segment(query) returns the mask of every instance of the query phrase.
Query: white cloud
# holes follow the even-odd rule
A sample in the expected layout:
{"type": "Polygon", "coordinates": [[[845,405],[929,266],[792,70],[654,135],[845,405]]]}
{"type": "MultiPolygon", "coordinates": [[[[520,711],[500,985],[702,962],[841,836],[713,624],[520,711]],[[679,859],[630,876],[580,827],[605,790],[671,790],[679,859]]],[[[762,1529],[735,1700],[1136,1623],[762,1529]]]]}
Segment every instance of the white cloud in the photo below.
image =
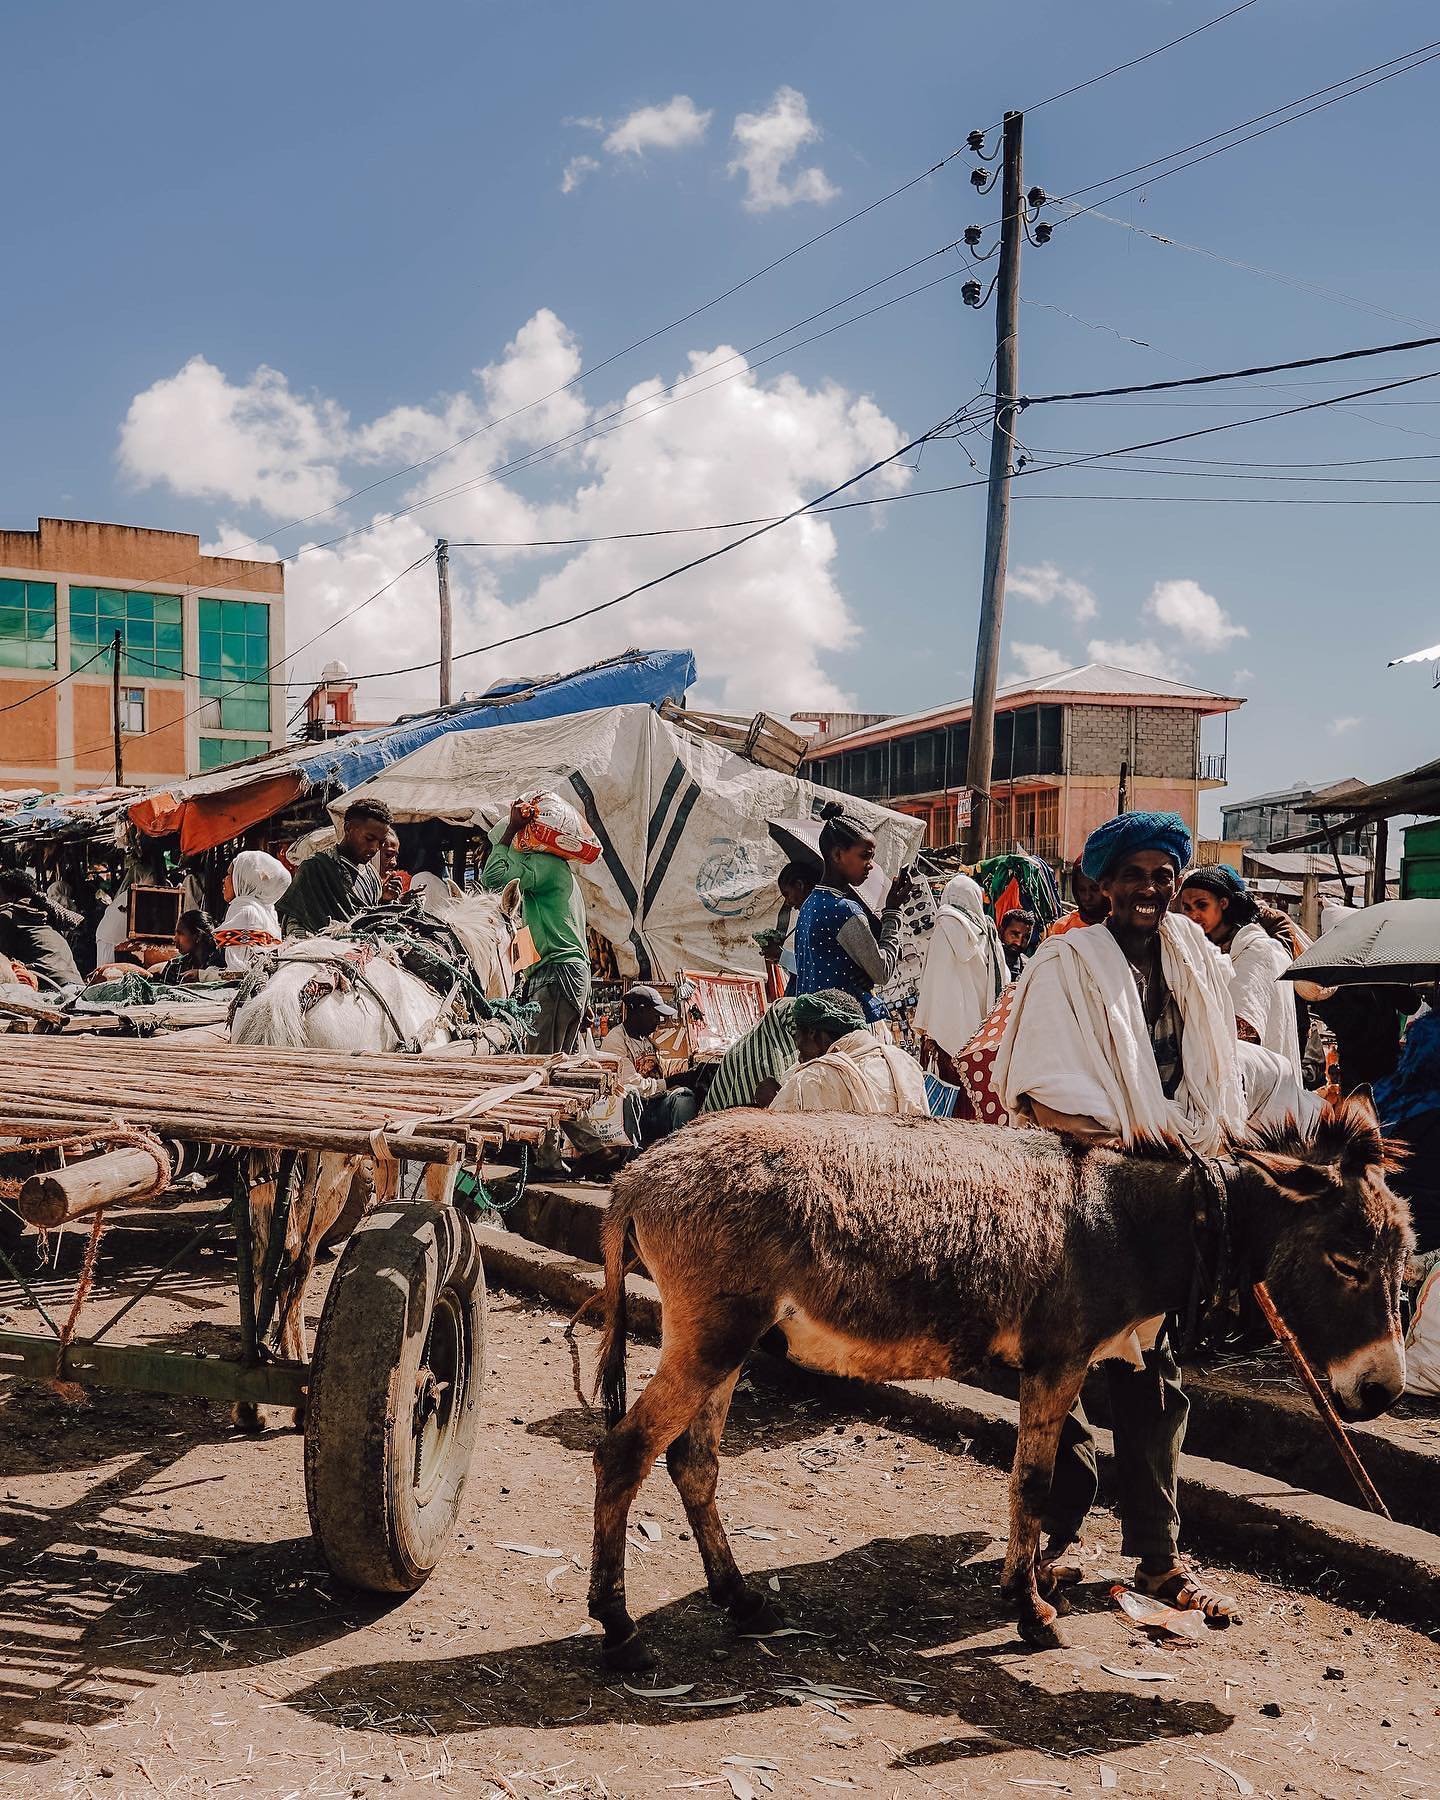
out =
{"type": "Polygon", "coordinates": [[[279,561],[279,553],[272,544],[253,540],[253,533],[226,521],[218,523],[214,542],[201,542],[201,554],[211,556],[232,556],[254,561],[279,561]]]}
{"type": "Polygon", "coordinates": [[[597,159],[588,155],[581,154],[571,158],[566,164],[562,175],[561,192],[567,195],[575,191],[586,177],[600,168],[601,164],[597,159]]]}
{"type": "Polygon", "coordinates": [[[746,182],[744,205],[750,211],[765,211],[805,202],[826,203],[840,192],[817,164],[787,173],[788,166],[802,149],[823,135],[810,117],[805,96],[791,86],[778,88],[767,111],[739,114],[734,121],[733,135],[737,148],[727,170],[731,176],[744,175],[746,182]]]}
{"type": "MultiPolygon", "coordinates": [[[[287,639],[302,644],[428,551],[436,535],[491,542],[592,536],[783,512],[897,448],[906,435],[868,399],[827,381],[808,386],[789,374],[766,381],[740,363],[732,381],[697,373],[735,354],[723,343],[693,350],[680,370],[664,370],[623,394],[587,397],[578,384],[509,420],[504,416],[565,385],[580,369],[580,348],[562,320],[542,308],[467,388],[354,426],[334,402],[305,401],[316,428],[291,465],[298,480],[336,498],[375,480],[378,470],[434,456],[428,467],[309,528],[312,543],[360,526],[345,543],[302,555],[287,566],[287,639]],[[641,404],[643,416],[549,459],[535,473],[499,478],[499,464],[611,412],[618,401],[641,404]],[[659,405],[678,374],[682,404],[659,405]],[[383,515],[415,505],[403,519],[383,515]]],[[[499,676],[576,666],[633,645],[694,648],[708,695],[732,710],[787,712],[845,705],[850,700],[823,667],[824,656],[853,644],[860,633],[840,583],[835,532],[828,520],[802,518],[615,609],[526,643],[456,664],[456,689],[482,688],[499,676]]],[[[720,533],[541,550],[454,551],[450,568],[457,650],[523,631],[616,596],[726,538],[720,533]]],[[[250,417],[243,407],[211,405],[194,419],[172,406],[170,435],[153,433],[136,475],[218,502],[211,534],[222,547],[242,543],[257,527],[227,522],[275,501],[268,487],[257,494],[250,417]]],[[[333,656],[359,671],[396,668],[435,656],[435,570],[427,564],[298,656],[293,673],[308,681],[333,656]]],[[[433,670],[362,684],[362,717],[435,698],[437,681],[433,670]]],[[[129,412],[145,418],[193,365],[136,397],[129,412]]],[[[911,475],[893,465],[866,483],[871,492],[899,492],[911,475]]],[[[220,372],[202,363],[216,392],[233,392],[220,372]]],[[[266,370],[266,381],[286,395],[284,377],[266,370]]],[[[287,517],[308,509],[275,506],[287,517]]]]}
{"type": "Polygon", "coordinates": [[[1045,606],[1057,600],[1068,609],[1073,620],[1079,625],[1097,616],[1098,606],[1092,590],[1082,582],[1067,576],[1051,561],[1037,565],[1018,567],[1009,573],[1006,584],[1007,592],[1045,606]]]}
{"type": "Polygon", "coordinates": [[[710,109],[699,109],[689,95],[677,94],[664,104],[639,107],[613,127],[603,141],[603,150],[612,155],[639,155],[648,150],[671,150],[691,146],[703,140],[713,115],[710,109]]]}
{"type": "Polygon", "coordinates": [[[1006,676],[1005,685],[1021,680],[1038,680],[1073,666],[1073,659],[1061,652],[1039,644],[1016,642],[1009,647],[1019,667],[1006,676]]]}
{"type": "Polygon", "coordinates": [[[1249,636],[1247,628],[1232,622],[1217,599],[1192,580],[1183,578],[1160,581],[1155,584],[1144,608],[1145,613],[1176,632],[1187,643],[1202,651],[1219,651],[1234,639],[1249,636]]]}
{"type": "Polygon", "coordinates": [[[1181,679],[1186,672],[1185,666],[1166,649],[1149,638],[1129,641],[1092,639],[1086,648],[1091,661],[1142,673],[1181,679]]]}
{"type": "Polygon", "coordinates": [[[1233,671],[1232,680],[1237,684],[1242,685],[1255,680],[1255,672],[1249,668],[1241,667],[1233,671]]]}
{"type": "Polygon", "coordinates": [[[256,507],[274,517],[290,518],[334,504],[346,492],[335,463],[347,445],[347,416],[334,402],[297,396],[282,373],[262,365],[246,382],[236,385],[203,356],[195,355],[179,371],[135,396],[120,430],[119,461],[124,474],[139,485],[164,482],[178,492],[256,507]]]}
{"type": "Polygon", "coordinates": [[[1329,734],[1333,737],[1338,737],[1351,731],[1363,722],[1361,716],[1340,716],[1331,720],[1327,728],[1329,734]]]}

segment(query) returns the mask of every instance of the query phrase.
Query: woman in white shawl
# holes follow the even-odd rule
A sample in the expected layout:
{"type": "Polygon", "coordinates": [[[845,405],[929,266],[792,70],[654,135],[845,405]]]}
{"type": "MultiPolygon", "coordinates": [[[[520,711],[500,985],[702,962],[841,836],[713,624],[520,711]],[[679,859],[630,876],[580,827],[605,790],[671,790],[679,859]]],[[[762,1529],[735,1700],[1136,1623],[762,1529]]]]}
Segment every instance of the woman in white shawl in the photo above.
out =
{"type": "Polygon", "coordinates": [[[1294,957],[1290,946],[1271,934],[1261,922],[1259,906],[1240,875],[1228,864],[1190,870],[1181,885],[1176,906],[1228,957],[1238,1037],[1243,1041],[1256,1043],[1286,1059],[1299,1081],[1303,1076],[1294,986],[1282,978],[1294,957]]]}
{"type": "Polygon", "coordinates": [[[229,908],[215,934],[216,943],[224,950],[227,970],[248,972],[258,954],[281,943],[283,934],[275,905],[290,886],[291,876],[282,863],[264,851],[242,851],[231,864],[224,886],[229,908]]]}
{"type": "Polygon", "coordinates": [[[989,1014],[1009,978],[995,924],[987,912],[981,887],[969,877],[958,873],[944,888],[920,981],[914,1024],[952,1063],[989,1014]]]}

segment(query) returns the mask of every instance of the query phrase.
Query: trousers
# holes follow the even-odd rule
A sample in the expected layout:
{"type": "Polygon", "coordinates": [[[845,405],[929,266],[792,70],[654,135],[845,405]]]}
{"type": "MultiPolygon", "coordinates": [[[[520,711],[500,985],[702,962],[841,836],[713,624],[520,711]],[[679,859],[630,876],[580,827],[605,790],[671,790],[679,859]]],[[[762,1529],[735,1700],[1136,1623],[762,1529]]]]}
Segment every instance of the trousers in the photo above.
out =
{"type": "Polygon", "coordinates": [[[675,1088],[649,1098],[643,1098],[637,1093],[627,1093],[624,1102],[624,1115],[627,1132],[632,1143],[639,1148],[672,1134],[693,1120],[698,1109],[698,1102],[694,1092],[686,1088],[675,1088]]]}
{"type": "MultiPolygon", "coordinates": [[[[1178,1469],[1189,1406],[1168,1340],[1162,1333],[1153,1350],[1145,1353],[1143,1370],[1113,1361],[1104,1365],[1111,1414],[1116,1486],[1115,1504],[1122,1523],[1122,1553],[1138,1558],[1173,1556],[1178,1545],[1178,1469]]],[[[1077,1536],[1099,1490],[1095,1440],[1079,1399],[1063,1425],[1043,1527],[1050,1539],[1063,1543],[1077,1536]]]]}

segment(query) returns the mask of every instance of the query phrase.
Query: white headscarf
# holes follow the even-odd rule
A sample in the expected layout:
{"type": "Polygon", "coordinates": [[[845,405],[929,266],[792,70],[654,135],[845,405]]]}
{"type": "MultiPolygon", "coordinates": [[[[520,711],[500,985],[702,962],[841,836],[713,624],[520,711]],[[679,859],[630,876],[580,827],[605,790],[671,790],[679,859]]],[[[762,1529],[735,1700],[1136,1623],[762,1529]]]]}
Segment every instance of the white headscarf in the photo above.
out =
{"type": "Polygon", "coordinates": [[[953,1058],[973,1036],[1009,979],[996,927],[987,910],[982,890],[974,880],[959,873],[945,887],[920,982],[914,1025],[953,1058]]]}
{"type": "Polygon", "coordinates": [[[235,894],[216,933],[216,942],[225,949],[226,967],[243,972],[250,968],[255,951],[280,942],[283,934],[274,905],[290,886],[291,875],[277,859],[261,851],[243,851],[234,860],[228,872],[235,894]]]}

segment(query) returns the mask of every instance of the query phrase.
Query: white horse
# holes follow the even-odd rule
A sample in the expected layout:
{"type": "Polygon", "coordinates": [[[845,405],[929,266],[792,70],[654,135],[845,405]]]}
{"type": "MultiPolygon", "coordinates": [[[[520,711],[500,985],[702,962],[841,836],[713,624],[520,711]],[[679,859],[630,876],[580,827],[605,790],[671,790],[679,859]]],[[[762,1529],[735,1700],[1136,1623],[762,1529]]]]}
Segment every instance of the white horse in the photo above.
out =
{"type": "MultiPolygon", "coordinates": [[[[344,937],[338,927],[332,935],[288,941],[277,951],[274,972],[236,1011],[231,1022],[232,1044],[374,1052],[434,1049],[453,1038],[453,1025],[446,999],[402,965],[391,945],[344,937]]],[[[274,1312],[263,1333],[290,1362],[307,1361],[308,1339],[303,1316],[304,1292],[322,1241],[338,1242],[356,1228],[375,1196],[374,1170],[367,1160],[332,1152],[306,1152],[281,1158],[270,1179],[250,1186],[250,1213],[256,1305],[269,1252],[279,1176],[283,1173],[290,1190],[274,1312]]],[[[513,990],[515,923],[520,911],[519,890],[514,882],[499,896],[486,893],[464,896],[448,884],[433,882],[423,890],[426,910],[446,922],[461,944],[487,999],[507,998],[513,990]]],[[[497,1022],[480,1026],[475,1053],[486,1055],[512,1048],[509,1026],[497,1022]]],[[[258,1429],[257,1407],[242,1402],[234,1409],[237,1423],[258,1429]]],[[[385,1174],[393,1180],[399,1169],[388,1163],[385,1174]]]]}

